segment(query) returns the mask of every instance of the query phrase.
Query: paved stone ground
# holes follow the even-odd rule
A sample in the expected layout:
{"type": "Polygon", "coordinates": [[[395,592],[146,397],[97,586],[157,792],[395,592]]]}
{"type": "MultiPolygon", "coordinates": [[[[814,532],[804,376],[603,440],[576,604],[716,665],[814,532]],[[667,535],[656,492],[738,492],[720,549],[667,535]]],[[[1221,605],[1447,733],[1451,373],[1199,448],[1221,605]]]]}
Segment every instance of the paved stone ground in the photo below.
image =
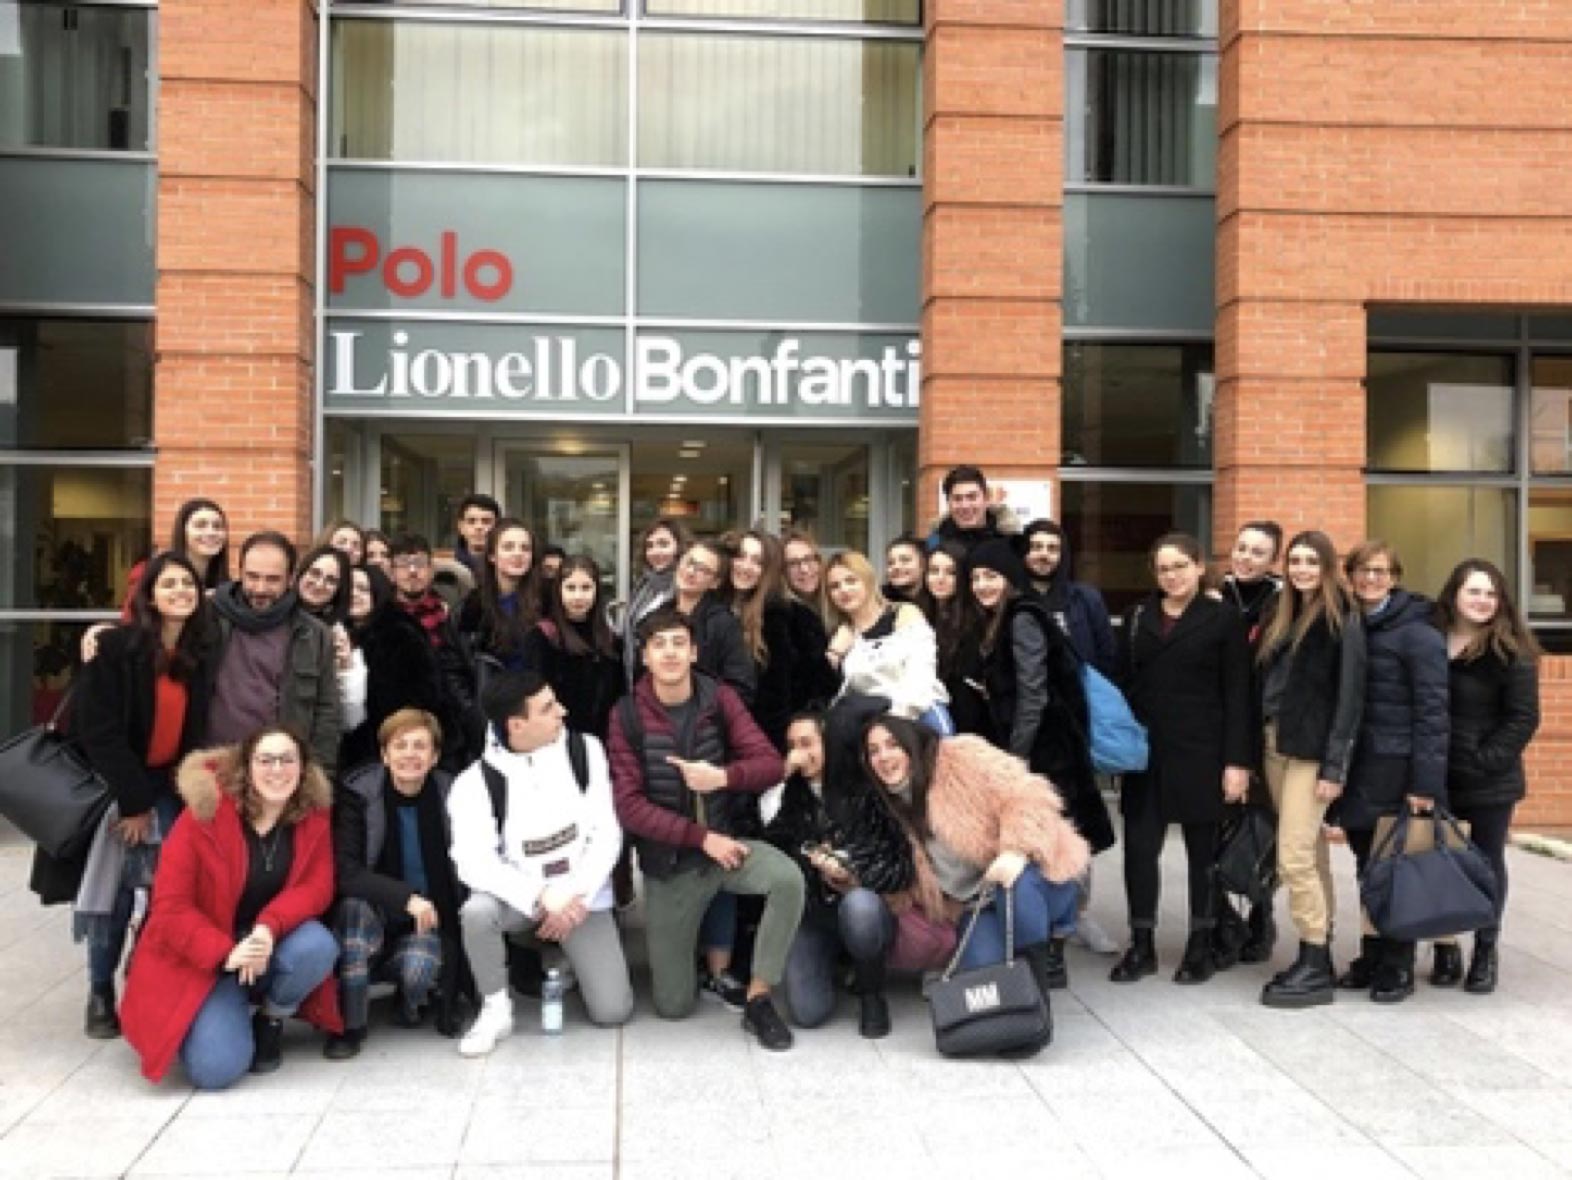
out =
{"type": "MultiPolygon", "coordinates": [[[[1168,983],[1182,939],[1182,851],[1171,844],[1165,861],[1164,974],[1133,987],[1109,984],[1106,959],[1071,950],[1072,991],[1055,995],[1056,1044],[1032,1063],[950,1063],[937,1058],[914,983],[898,991],[895,1034],[880,1043],[859,1040],[849,999],[831,1028],[799,1034],[797,1049],[781,1057],[760,1052],[716,1006],[676,1026],[656,1019],[646,1003],[623,1031],[594,1031],[574,1016],[561,1039],[537,1035],[533,1001],[518,1000],[519,1033],[486,1061],[465,1061],[435,1032],[377,1028],[358,1062],[329,1064],[305,1025],[290,1030],[284,1069],[220,1095],[196,1095],[174,1075],[156,1088],[143,1081],[125,1044],[86,1041],[79,1029],[85,974],[60,910],[41,911],[25,888],[28,850],[0,834],[0,1176],[72,1176],[561,1177],[691,1178],[1004,1176],[1109,1177],[1540,1177],[1572,1173],[1572,866],[1516,851],[1502,990],[1489,999],[1427,987],[1395,1010],[1354,997],[1308,1013],[1272,1013],[1256,1003],[1265,968],[1240,967],[1197,989],[1168,983]]],[[[1095,912],[1110,930],[1122,929],[1116,852],[1100,863],[1095,912]]],[[[1344,890],[1340,928],[1355,930],[1351,885],[1344,890]]],[[[1338,882],[1351,882],[1352,863],[1338,850],[1338,882]]]]}

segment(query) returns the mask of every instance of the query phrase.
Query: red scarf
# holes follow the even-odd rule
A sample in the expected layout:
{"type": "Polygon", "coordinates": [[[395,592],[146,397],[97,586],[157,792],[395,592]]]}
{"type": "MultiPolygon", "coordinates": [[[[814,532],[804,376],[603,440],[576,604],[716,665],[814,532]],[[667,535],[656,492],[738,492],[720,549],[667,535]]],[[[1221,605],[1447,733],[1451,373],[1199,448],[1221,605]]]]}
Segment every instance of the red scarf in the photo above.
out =
{"type": "Polygon", "coordinates": [[[420,599],[412,602],[401,597],[397,600],[400,608],[413,617],[424,629],[433,648],[441,648],[443,640],[442,629],[448,617],[448,610],[445,602],[435,591],[429,591],[420,599]]]}

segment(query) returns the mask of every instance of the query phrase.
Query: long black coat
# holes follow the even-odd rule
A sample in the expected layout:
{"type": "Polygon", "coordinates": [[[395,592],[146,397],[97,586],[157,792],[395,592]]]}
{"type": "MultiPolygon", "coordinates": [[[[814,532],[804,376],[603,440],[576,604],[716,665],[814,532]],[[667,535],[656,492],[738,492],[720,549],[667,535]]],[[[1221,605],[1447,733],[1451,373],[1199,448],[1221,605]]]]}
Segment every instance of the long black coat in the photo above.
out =
{"type": "Polygon", "coordinates": [[[568,720],[573,729],[606,740],[611,710],[625,693],[626,683],[620,647],[608,654],[592,651],[581,654],[571,653],[564,647],[554,622],[542,621],[529,632],[524,644],[524,666],[540,674],[552,688],[557,699],[567,711],[568,720]]]}
{"type": "Polygon", "coordinates": [[[1069,640],[1035,596],[1011,599],[997,642],[982,658],[980,682],[986,687],[991,741],[1026,761],[1031,770],[1047,777],[1059,792],[1069,817],[1096,853],[1114,845],[1112,822],[1097,786],[1090,755],[1088,708],[1079,673],[1079,661],[1069,640]]]}
{"type": "MultiPolygon", "coordinates": [[[[120,626],[100,633],[97,656],[83,669],[81,687],[72,705],[72,728],[90,762],[108,783],[123,816],[137,816],[150,810],[159,791],[168,789],[164,775],[150,772],[146,764],[155,711],[155,644],[134,626],[120,626]]],[[[207,630],[197,666],[187,683],[188,702],[176,760],[203,745],[218,653],[215,632],[207,630]]]]}
{"type": "Polygon", "coordinates": [[[1352,763],[1332,821],[1355,831],[1372,830],[1380,816],[1398,814],[1407,795],[1444,799],[1449,736],[1448,667],[1445,639],[1431,623],[1433,605],[1425,598],[1397,588],[1380,614],[1365,617],[1367,648],[1367,678],[1364,713],[1352,763]]]}
{"type": "Polygon", "coordinates": [[[1248,767],[1251,762],[1252,675],[1246,634],[1237,610],[1204,594],[1197,595],[1166,637],[1162,634],[1162,606],[1156,593],[1128,616],[1124,631],[1124,658],[1120,661],[1132,709],[1149,733],[1150,761],[1147,773],[1124,776],[1124,792],[1157,790],[1166,822],[1197,823],[1221,822],[1226,813],[1221,780],[1226,766],[1248,767]]]}
{"type": "Polygon", "coordinates": [[[1471,661],[1451,659],[1449,669],[1451,727],[1446,791],[1452,807],[1462,809],[1509,804],[1521,800],[1527,791],[1522,755],[1540,723],[1538,669],[1533,660],[1515,659],[1509,664],[1491,651],[1471,661]]]}

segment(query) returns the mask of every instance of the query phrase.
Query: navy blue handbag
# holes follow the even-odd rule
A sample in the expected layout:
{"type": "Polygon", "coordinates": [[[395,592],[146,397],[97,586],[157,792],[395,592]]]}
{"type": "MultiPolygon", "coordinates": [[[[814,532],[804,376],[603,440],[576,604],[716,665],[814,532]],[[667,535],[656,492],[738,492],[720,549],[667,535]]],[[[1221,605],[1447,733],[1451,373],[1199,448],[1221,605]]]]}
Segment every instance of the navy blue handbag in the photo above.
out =
{"type": "Polygon", "coordinates": [[[1487,858],[1467,837],[1455,818],[1438,805],[1431,816],[1415,817],[1405,809],[1372,852],[1361,883],[1361,901],[1373,924],[1384,937],[1401,941],[1418,941],[1469,932],[1495,924],[1499,884],[1487,858]],[[1434,846],[1421,851],[1410,851],[1409,844],[1414,831],[1426,824],[1434,824],[1434,846]]]}

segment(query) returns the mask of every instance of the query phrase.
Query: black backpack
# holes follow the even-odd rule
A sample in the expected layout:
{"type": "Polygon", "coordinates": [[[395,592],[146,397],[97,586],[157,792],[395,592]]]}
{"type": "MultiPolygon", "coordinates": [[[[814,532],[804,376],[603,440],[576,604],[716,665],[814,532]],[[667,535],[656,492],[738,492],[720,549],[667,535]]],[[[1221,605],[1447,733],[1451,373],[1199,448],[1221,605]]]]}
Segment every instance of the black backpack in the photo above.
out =
{"type": "MultiPolygon", "coordinates": [[[[482,757],[479,763],[490,799],[498,832],[502,832],[507,816],[507,801],[506,778],[502,772],[482,757]]],[[[587,749],[583,734],[573,729],[567,729],[568,754],[573,773],[582,794],[587,791],[590,776],[587,749]]]]}

